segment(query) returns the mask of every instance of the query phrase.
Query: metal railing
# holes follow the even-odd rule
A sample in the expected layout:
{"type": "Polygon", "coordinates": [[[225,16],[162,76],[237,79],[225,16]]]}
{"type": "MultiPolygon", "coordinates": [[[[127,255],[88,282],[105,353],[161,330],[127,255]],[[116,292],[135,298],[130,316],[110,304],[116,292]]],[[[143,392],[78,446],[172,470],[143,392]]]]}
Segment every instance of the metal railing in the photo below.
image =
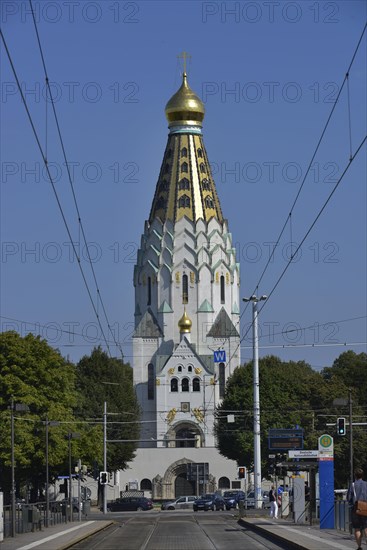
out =
{"type": "MultiPolygon", "coordinates": [[[[42,530],[47,526],[47,518],[49,526],[65,523],[70,519],[70,505],[62,501],[50,501],[49,508],[48,518],[46,513],[46,502],[40,502],[29,504],[22,503],[17,506],[15,513],[15,533],[19,534],[38,530],[42,530]]],[[[12,534],[12,512],[11,505],[7,505],[3,507],[4,515],[4,537],[10,537],[12,534]]],[[[72,521],[78,520],[78,511],[73,508],[72,515],[72,521]]],[[[82,514],[89,513],[89,506],[85,506],[88,503],[84,503],[82,514]]]]}

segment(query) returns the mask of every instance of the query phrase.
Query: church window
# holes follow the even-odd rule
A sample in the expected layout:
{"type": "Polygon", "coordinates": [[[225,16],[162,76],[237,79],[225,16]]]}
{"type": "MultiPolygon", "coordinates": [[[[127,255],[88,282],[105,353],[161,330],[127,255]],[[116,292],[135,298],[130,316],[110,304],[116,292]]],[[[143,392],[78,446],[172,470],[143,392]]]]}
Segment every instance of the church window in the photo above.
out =
{"type": "Polygon", "coordinates": [[[187,304],[188,302],[188,277],[185,273],[182,278],[182,302],[183,304],[187,304]]]}
{"type": "Polygon", "coordinates": [[[140,490],[145,491],[151,491],[152,489],[152,481],[146,478],[144,479],[142,479],[140,483],[140,490]]]}
{"type": "Polygon", "coordinates": [[[165,192],[163,191],[167,191],[168,187],[168,182],[164,180],[163,180],[160,185],[159,190],[165,192]]]}
{"type": "Polygon", "coordinates": [[[219,396],[220,398],[224,398],[225,390],[225,365],[224,363],[220,363],[219,366],[219,396]]]}
{"type": "Polygon", "coordinates": [[[196,392],[200,392],[200,379],[198,378],[194,378],[193,381],[193,391],[196,392]]]}
{"type": "Polygon", "coordinates": [[[190,366],[192,365],[188,366],[188,372],[192,372],[192,366],[190,366]]]}
{"type": "Polygon", "coordinates": [[[154,366],[153,364],[149,364],[148,367],[148,400],[153,400],[154,398],[154,366]]]}
{"type": "Polygon", "coordinates": [[[172,154],[172,150],[170,147],[167,152],[167,158],[170,158],[172,154]]]}
{"type": "Polygon", "coordinates": [[[202,188],[205,190],[211,191],[209,190],[211,189],[209,180],[206,178],[205,177],[202,181],[202,188]]]}
{"type": "Polygon", "coordinates": [[[179,198],[178,203],[179,207],[190,207],[190,198],[186,195],[184,195],[179,198]]]}
{"type": "Polygon", "coordinates": [[[186,162],[182,163],[181,168],[181,172],[184,173],[188,173],[188,164],[189,163],[186,162]]]}
{"type": "Polygon", "coordinates": [[[147,292],[148,293],[147,298],[147,305],[151,305],[151,277],[148,277],[147,292]]]}
{"type": "Polygon", "coordinates": [[[156,208],[159,209],[164,209],[165,207],[165,202],[166,202],[164,198],[161,196],[160,196],[157,201],[156,208]]]}
{"type": "Polygon", "coordinates": [[[182,178],[179,182],[179,190],[189,189],[190,188],[190,184],[188,179],[186,178],[182,178]]]}
{"type": "Polygon", "coordinates": [[[204,163],[200,163],[200,172],[202,173],[206,173],[206,167],[204,163]]]}
{"type": "Polygon", "coordinates": [[[169,163],[166,163],[165,166],[164,171],[165,173],[169,173],[170,169],[170,167],[169,163]]]}
{"type": "Polygon", "coordinates": [[[205,206],[208,208],[214,208],[214,206],[213,202],[212,197],[208,196],[205,199],[205,206]]]}
{"type": "Polygon", "coordinates": [[[188,152],[186,147],[183,147],[181,150],[181,157],[187,157],[187,154],[188,152]]]}
{"type": "Polygon", "coordinates": [[[189,392],[189,379],[187,378],[183,378],[181,382],[181,388],[182,392],[189,392]]]}
{"type": "Polygon", "coordinates": [[[197,151],[197,154],[199,158],[202,158],[203,156],[202,150],[200,147],[197,151]]]}
{"type": "Polygon", "coordinates": [[[225,279],[223,275],[220,278],[220,294],[221,304],[224,304],[225,302],[225,279]]]}
{"type": "Polygon", "coordinates": [[[176,378],[172,378],[171,381],[170,385],[171,387],[171,392],[178,392],[178,379],[176,378]]]}

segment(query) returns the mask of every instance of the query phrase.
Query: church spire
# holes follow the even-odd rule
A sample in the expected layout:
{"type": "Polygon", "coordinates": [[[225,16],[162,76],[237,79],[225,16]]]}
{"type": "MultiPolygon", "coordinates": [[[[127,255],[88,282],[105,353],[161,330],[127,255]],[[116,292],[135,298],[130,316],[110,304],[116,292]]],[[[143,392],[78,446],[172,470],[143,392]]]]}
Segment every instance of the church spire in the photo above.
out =
{"type": "MultiPolygon", "coordinates": [[[[205,113],[204,105],[200,98],[192,91],[188,84],[186,71],[184,70],[182,77],[182,85],[167,103],[165,111],[170,131],[152,206],[149,218],[151,224],[156,217],[162,222],[169,220],[175,223],[185,216],[190,220],[196,222],[200,219],[207,222],[214,218],[222,224],[224,220],[202,137],[201,129],[205,113]]],[[[184,51],[183,57],[186,70],[186,55],[184,51]]]]}

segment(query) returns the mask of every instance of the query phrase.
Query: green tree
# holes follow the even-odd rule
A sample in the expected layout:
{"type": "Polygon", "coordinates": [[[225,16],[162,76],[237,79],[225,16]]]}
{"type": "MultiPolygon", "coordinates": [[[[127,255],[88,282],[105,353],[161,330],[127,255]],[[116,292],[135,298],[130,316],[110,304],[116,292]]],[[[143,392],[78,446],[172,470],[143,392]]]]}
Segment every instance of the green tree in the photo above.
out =
{"type": "MultiPolygon", "coordinates": [[[[108,470],[112,471],[126,468],[126,464],[134,458],[140,431],[140,412],[133,385],[132,368],[117,358],[109,358],[107,354],[99,347],[93,350],[90,356],[84,356],[77,365],[77,385],[81,398],[78,408],[78,413],[84,418],[99,420],[99,430],[103,429],[101,423],[103,418],[104,402],[107,402],[107,439],[123,440],[125,443],[108,443],[107,462],[108,470]]],[[[97,463],[102,466],[101,458],[97,463]]]]}
{"type": "Polygon", "coordinates": [[[40,495],[45,479],[45,420],[58,421],[58,425],[49,429],[49,465],[50,479],[56,475],[68,473],[68,442],[66,438],[67,432],[81,432],[81,440],[72,442],[73,456],[87,459],[92,447],[94,454],[96,445],[90,441],[89,431],[75,422],[73,410],[78,401],[75,386],[75,367],[61,356],[58,350],[51,348],[45,340],[31,334],[23,337],[12,331],[0,334],[0,384],[2,389],[0,397],[0,469],[3,489],[8,497],[11,477],[11,434],[10,409],[11,401],[29,406],[29,412],[14,413],[14,418],[16,481],[18,487],[26,485],[31,489],[33,500],[40,495]]]}
{"type": "MultiPolygon", "coordinates": [[[[349,399],[349,393],[352,399],[353,422],[367,422],[367,353],[356,354],[354,351],[350,350],[343,353],[336,359],[331,367],[325,367],[321,373],[328,386],[332,385],[336,388],[335,397],[349,399]]],[[[335,436],[334,443],[334,455],[337,487],[346,487],[350,476],[350,448],[349,405],[335,405],[333,409],[334,418],[345,417],[347,423],[346,436],[335,436]]],[[[361,467],[367,472],[367,427],[354,425],[353,430],[353,441],[354,467],[361,467]]]]}
{"type": "MultiPolygon", "coordinates": [[[[329,395],[326,402],[321,400],[326,398],[327,394],[323,377],[303,361],[295,362],[283,362],[275,356],[266,356],[259,361],[262,458],[264,473],[268,471],[269,466],[268,429],[273,428],[293,428],[298,425],[304,430],[305,442],[305,448],[317,448],[317,442],[319,435],[319,423],[320,403],[324,406],[331,403],[332,399],[329,395]]],[[[237,368],[227,382],[225,396],[221,404],[217,409],[215,431],[218,441],[218,447],[221,454],[242,464],[250,466],[253,462],[253,371],[252,362],[237,368]],[[228,414],[235,414],[235,423],[227,423],[228,414]]]]}

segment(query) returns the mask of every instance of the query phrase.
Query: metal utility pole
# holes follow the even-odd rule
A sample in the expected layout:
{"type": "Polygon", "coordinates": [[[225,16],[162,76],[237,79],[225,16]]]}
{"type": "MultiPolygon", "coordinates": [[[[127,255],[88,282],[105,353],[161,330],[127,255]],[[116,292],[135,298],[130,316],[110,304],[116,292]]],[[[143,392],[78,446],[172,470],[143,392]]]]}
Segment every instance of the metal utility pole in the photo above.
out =
{"type": "Polygon", "coordinates": [[[12,537],[15,537],[16,533],[16,520],[15,497],[15,467],[14,444],[14,400],[12,396],[11,401],[11,519],[12,517],[11,524],[11,529],[12,537]]]}
{"type": "Polygon", "coordinates": [[[353,389],[349,388],[349,435],[350,457],[350,483],[352,484],[354,481],[354,472],[353,459],[354,461],[353,454],[353,431],[352,410],[352,390],[353,389]]]}
{"type": "MultiPolygon", "coordinates": [[[[106,472],[107,470],[107,403],[108,402],[104,401],[103,424],[103,471],[106,472]]],[[[106,514],[107,512],[107,494],[106,485],[108,484],[103,484],[102,488],[103,494],[103,513],[106,514]]]]}
{"type": "Polygon", "coordinates": [[[258,314],[257,305],[259,301],[263,301],[267,299],[267,296],[263,295],[259,298],[254,295],[249,298],[243,298],[243,301],[247,302],[251,301],[253,306],[253,408],[254,420],[253,424],[254,442],[254,487],[255,509],[261,508],[262,493],[261,492],[261,482],[262,478],[261,467],[261,443],[260,420],[260,406],[259,383],[258,341],[258,314]]]}

